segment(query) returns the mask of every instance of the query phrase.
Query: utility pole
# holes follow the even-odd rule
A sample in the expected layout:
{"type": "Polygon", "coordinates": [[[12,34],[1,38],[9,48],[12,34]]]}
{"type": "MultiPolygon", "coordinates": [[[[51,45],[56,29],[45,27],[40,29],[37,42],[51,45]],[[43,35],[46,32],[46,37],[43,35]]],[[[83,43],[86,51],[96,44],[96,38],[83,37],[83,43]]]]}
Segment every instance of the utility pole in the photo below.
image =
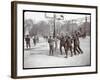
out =
{"type": "MultiPolygon", "coordinates": [[[[56,20],[64,20],[64,19],[63,15],[60,15],[60,19],[59,17],[58,19],[56,13],[53,13],[53,17],[47,16],[45,12],[45,18],[52,19],[53,21],[53,28],[54,26],[53,33],[53,38],[57,37],[56,36],[56,20]]],[[[51,14],[52,14],[52,13],[51,12],[51,14]]]]}

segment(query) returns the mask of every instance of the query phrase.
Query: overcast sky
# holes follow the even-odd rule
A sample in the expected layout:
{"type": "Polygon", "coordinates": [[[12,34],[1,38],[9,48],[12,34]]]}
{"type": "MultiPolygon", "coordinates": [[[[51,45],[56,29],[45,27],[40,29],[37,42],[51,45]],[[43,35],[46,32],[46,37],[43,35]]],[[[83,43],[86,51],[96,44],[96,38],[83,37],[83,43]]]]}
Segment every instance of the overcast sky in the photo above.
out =
{"type": "MultiPolygon", "coordinates": [[[[25,17],[23,18],[27,19],[31,19],[35,22],[40,22],[38,21],[45,20],[46,22],[47,18],[45,18],[45,12],[24,12],[25,17]]],[[[91,15],[79,14],[66,14],[56,13],[56,16],[57,18],[61,16],[59,15],[63,15],[64,16],[64,20],[70,20],[80,18],[86,18],[84,17],[89,16],[91,15]]],[[[47,16],[52,17],[53,17],[53,13],[46,13],[47,16]]]]}

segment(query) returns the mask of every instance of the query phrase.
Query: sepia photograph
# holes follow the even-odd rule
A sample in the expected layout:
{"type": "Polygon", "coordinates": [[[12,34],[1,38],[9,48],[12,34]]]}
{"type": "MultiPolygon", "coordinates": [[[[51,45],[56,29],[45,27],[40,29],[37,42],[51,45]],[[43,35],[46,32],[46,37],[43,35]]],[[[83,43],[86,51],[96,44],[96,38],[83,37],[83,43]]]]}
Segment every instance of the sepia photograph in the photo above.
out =
{"type": "Polygon", "coordinates": [[[45,68],[70,67],[76,67],[91,66],[91,49],[90,45],[91,39],[91,14],[87,13],[82,13],[64,12],[53,12],[28,10],[24,10],[23,13],[24,19],[23,17],[24,25],[23,27],[24,31],[24,54],[23,52],[24,56],[23,67],[24,69],[45,68]]]}

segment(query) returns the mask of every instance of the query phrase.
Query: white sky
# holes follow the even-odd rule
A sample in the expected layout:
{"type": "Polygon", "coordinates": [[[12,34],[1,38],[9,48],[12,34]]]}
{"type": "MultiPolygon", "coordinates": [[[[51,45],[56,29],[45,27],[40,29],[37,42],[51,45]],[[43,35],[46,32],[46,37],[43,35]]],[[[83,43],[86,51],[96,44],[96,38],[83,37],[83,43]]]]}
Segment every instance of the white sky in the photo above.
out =
{"type": "MultiPolygon", "coordinates": [[[[45,18],[45,12],[26,12],[24,13],[25,17],[23,18],[27,19],[31,19],[35,22],[42,21],[40,20],[45,20],[46,22],[47,18],[45,18]]],[[[56,17],[60,17],[58,16],[63,15],[64,16],[64,20],[70,20],[80,18],[86,18],[84,17],[89,16],[91,15],[78,14],[66,14],[56,13],[56,17]]],[[[53,13],[47,13],[47,17],[48,16],[52,17],[53,15],[53,13]]]]}

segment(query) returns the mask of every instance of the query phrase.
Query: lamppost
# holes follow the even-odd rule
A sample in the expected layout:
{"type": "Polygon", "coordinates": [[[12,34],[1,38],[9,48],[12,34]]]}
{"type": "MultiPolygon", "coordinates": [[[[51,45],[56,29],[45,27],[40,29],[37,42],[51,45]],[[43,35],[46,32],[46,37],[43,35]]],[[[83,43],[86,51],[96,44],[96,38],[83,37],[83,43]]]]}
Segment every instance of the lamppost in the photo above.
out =
{"type": "Polygon", "coordinates": [[[53,13],[53,17],[47,16],[46,12],[45,14],[45,18],[53,19],[54,24],[53,22],[54,25],[53,34],[53,38],[57,37],[56,36],[56,20],[64,20],[64,16],[62,15],[60,15],[60,19],[59,17],[58,19],[56,13],[53,13]]]}

